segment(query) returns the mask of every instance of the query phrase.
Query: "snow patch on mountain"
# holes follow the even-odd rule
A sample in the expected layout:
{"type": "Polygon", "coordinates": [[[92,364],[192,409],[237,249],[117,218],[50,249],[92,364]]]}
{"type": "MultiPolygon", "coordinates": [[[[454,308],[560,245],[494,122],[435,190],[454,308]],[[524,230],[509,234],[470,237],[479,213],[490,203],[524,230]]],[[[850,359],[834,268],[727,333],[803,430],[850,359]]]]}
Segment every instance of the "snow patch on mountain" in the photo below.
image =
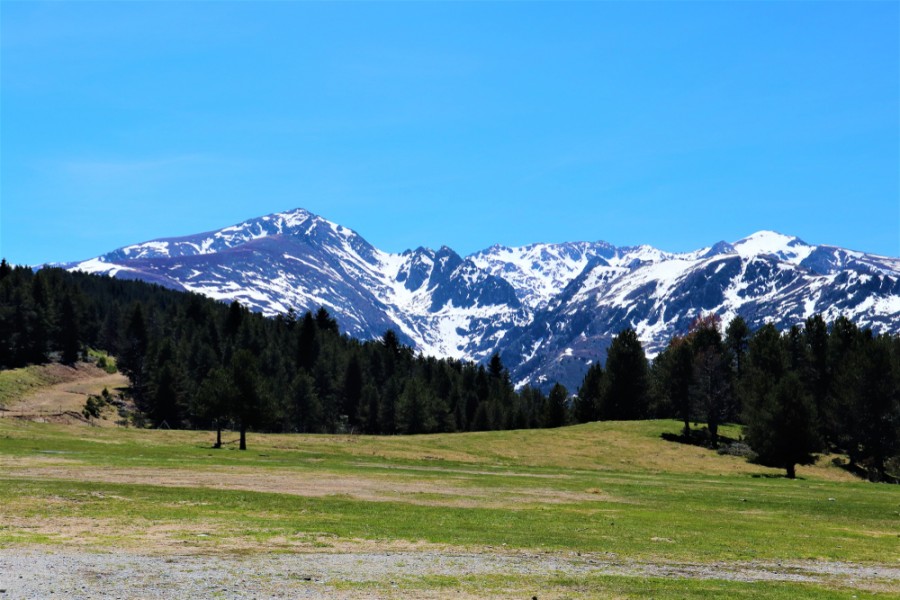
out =
{"type": "Polygon", "coordinates": [[[606,242],[577,242],[561,244],[533,244],[522,247],[511,247],[496,245],[474,254],[469,257],[477,267],[497,277],[503,278],[511,284],[521,302],[531,310],[539,310],[545,307],[565,286],[582,272],[593,259],[614,257],[615,248],[606,242]]]}
{"type": "Polygon", "coordinates": [[[101,257],[99,257],[78,263],[77,271],[78,270],[88,273],[109,275],[115,277],[117,273],[124,271],[133,271],[134,269],[121,265],[108,263],[101,257]]]}
{"type": "Polygon", "coordinates": [[[733,244],[733,248],[743,257],[748,258],[763,255],[773,255],[792,264],[799,264],[811,254],[815,249],[798,238],[771,231],[760,231],[733,244]]]}

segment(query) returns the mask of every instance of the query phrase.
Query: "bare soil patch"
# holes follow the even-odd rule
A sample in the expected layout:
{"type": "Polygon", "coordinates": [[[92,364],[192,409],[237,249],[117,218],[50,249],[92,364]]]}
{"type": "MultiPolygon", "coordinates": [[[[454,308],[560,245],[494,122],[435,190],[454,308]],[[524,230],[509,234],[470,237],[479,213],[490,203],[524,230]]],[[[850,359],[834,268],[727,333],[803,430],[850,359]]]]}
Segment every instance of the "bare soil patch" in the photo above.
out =
{"type": "Polygon", "coordinates": [[[498,470],[494,471],[488,470],[463,469],[437,466],[433,467],[397,465],[385,463],[373,463],[357,462],[352,464],[360,467],[399,470],[417,472],[415,471],[436,472],[451,474],[474,475],[491,475],[509,477],[518,477],[548,479],[567,479],[572,477],[570,475],[562,474],[530,473],[517,472],[506,470],[498,470]]]}
{"type": "Polygon", "coordinates": [[[118,389],[128,386],[128,379],[120,373],[110,374],[94,365],[86,363],[79,363],[72,367],[58,364],[45,365],[38,368],[38,377],[51,383],[33,390],[18,398],[7,399],[5,405],[0,411],[0,417],[63,424],[97,424],[110,426],[114,424],[114,411],[110,409],[104,418],[89,420],[80,415],[89,395],[99,395],[104,388],[113,393],[118,389]]]}
{"type": "Polygon", "coordinates": [[[62,463],[55,457],[0,457],[0,465],[7,476],[24,478],[73,480],[103,483],[117,483],[237,490],[278,493],[309,497],[339,496],[368,501],[389,501],[423,505],[457,507],[523,508],[531,504],[554,504],[588,502],[622,502],[596,488],[579,492],[548,488],[500,489],[459,486],[430,480],[420,480],[410,476],[400,477],[391,476],[367,477],[342,473],[316,472],[314,476],[307,471],[297,472],[286,469],[267,469],[212,466],[202,469],[135,467],[129,468],[85,466],[69,461],[62,463]]]}

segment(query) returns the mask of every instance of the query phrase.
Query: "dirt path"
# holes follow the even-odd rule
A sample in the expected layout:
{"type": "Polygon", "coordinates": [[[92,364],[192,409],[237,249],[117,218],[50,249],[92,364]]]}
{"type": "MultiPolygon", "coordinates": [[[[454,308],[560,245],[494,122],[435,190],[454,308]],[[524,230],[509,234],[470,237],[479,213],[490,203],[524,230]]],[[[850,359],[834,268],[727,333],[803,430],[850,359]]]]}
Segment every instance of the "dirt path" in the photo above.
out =
{"type": "MultiPolygon", "coordinates": [[[[0,418],[9,418],[77,421],[89,395],[99,395],[105,387],[113,394],[117,388],[128,386],[128,379],[120,373],[110,374],[96,368],[83,367],[73,372],[74,380],[50,385],[29,393],[19,399],[10,401],[0,412],[0,418]]],[[[112,420],[97,420],[97,424],[112,424],[112,420]]]]}
{"type": "MultiPolygon", "coordinates": [[[[67,550],[49,551],[41,549],[0,549],[0,598],[207,598],[409,598],[538,597],[542,598],[571,597],[565,588],[540,589],[553,577],[617,576],[739,581],[744,582],[794,582],[896,593],[900,587],[900,568],[825,562],[766,563],[758,562],[700,564],[620,561],[605,555],[505,553],[488,548],[483,552],[440,552],[426,551],[271,554],[240,556],[162,556],[120,551],[112,554],[67,550]],[[464,578],[468,583],[447,583],[431,589],[416,583],[427,577],[464,578]],[[488,580],[505,579],[500,588],[479,588],[477,578],[488,580]]],[[[577,587],[591,597],[589,588],[577,587]]]]}

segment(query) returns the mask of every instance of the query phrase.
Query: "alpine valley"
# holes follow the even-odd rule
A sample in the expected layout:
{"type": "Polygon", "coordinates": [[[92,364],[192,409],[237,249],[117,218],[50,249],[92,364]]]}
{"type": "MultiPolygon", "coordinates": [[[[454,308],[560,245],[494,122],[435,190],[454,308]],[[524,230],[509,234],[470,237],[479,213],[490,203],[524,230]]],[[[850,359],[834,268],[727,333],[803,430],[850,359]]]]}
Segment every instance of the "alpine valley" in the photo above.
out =
{"type": "Polygon", "coordinates": [[[900,258],[878,256],[827,245],[810,245],[797,238],[764,230],[732,243],[722,242],[689,253],[670,253],[648,246],[616,247],[604,242],[577,242],[516,247],[493,246],[464,258],[446,246],[436,250],[421,247],[394,255],[375,248],[356,232],[301,209],[251,219],[225,229],[184,237],[160,239],[124,247],[86,261],[59,265],[69,269],[142,280],[227,301],[234,300],[269,315],[326,308],[336,318],[343,331],[357,338],[376,338],[392,327],[404,342],[429,355],[484,361],[497,351],[517,383],[547,387],[558,380],[574,391],[591,362],[603,360],[612,337],[627,326],[635,329],[649,356],[656,355],[673,335],[685,332],[697,315],[715,313],[725,322],[740,314],[752,329],[770,321],[785,329],[818,312],[829,322],[841,314],[876,332],[900,333],[900,258]]]}

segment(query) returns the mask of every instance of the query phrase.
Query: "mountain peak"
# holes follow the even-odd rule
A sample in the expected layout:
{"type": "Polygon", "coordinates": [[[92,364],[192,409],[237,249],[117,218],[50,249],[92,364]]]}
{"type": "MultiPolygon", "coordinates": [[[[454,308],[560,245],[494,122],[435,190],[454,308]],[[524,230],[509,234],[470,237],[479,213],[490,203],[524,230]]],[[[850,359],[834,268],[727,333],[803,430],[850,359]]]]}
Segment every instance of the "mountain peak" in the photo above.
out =
{"type": "Polygon", "coordinates": [[[310,221],[325,221],[324,219],[302,208],[296,208],[291,210],[270,215],[271,219],[275,221],[280,221],[285,228],[294,229],[310,221]]]}
{"type": "Polygon", "coordinates": [[[734,243],[733,247],[742,257],[749,257],[763,255],[772,255],[789,262],[798,263],[808,256],[815,248],[807,244],[798,237],[790,236],[769,230],[761,230],[734,243]]]}
{"type": "Polygon", "coordinates": [[[784,234],[771,230],[760,230],[734,243],[734,247],[751,245],[764,246],[786,246],[807,245],[800,238],[784,234]]]}
{"type": "Polygon", "coordinates": [[[733,245],[725,241],[719,241],[707,250],[702,256],[705,258],[709,258],[725,254],[735,254],[736,251],[733,245]]]}

